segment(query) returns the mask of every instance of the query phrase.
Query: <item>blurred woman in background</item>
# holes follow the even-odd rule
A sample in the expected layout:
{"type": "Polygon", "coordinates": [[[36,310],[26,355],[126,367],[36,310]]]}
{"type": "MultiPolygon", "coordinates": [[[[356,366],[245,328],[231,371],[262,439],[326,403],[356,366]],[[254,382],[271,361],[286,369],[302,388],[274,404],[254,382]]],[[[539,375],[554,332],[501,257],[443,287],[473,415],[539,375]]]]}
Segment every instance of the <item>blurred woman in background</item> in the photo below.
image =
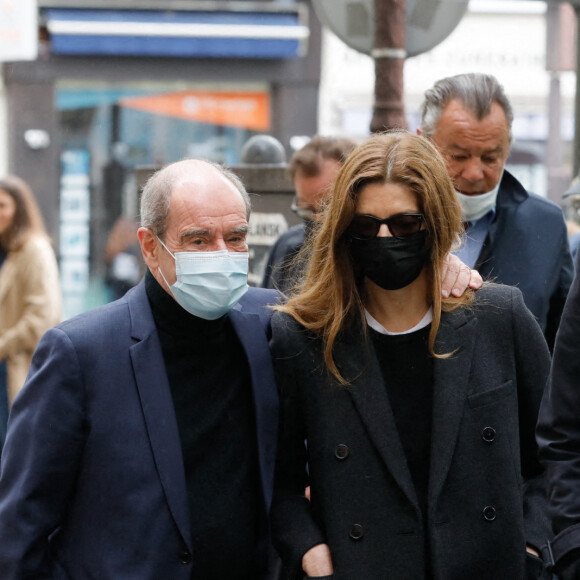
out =
{"type": "Polygon", "coordinates": [[[24,383],[30,364],[32,355],[42,334],[61,320],[61,291],[57,264],[54,252],[45,230],[41,214],[30,187],[21,179],[15,176],[7,176],[0,180],[0,444],[4,443],[8,410],[14,398],[24,383]]]}
{"type": "Polygon", "coordinates": [[[373,136],[352,152],[339,173],[323,224],[313,243],[312,254],[303,288],[273,315],[271,348],[281,397],[281,425],[272,519],[273,537],[291,578],[422,580],[519,580],[542,577],[540,548],[551,534],[534,432],[540,402],[549,366],[549,352],[539,326],[525,305],[519,289],[491,284],[457,298],[441,298],[441,281],[444,259],[462,232],[461,209],[441,156],[428,140],[404,131],[373,136]],[[303,490],[311,485],[309,502],[303,490]]]}

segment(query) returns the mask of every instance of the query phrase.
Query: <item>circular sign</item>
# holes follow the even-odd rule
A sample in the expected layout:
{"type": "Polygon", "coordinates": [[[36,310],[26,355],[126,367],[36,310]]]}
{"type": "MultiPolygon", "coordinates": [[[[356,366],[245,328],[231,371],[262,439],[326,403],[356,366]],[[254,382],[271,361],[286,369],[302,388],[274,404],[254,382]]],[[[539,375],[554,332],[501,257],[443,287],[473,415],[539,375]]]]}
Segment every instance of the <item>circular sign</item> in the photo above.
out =
{"type": "MultiPolygon", "coordinates": [[[[407,57],[415,56],[431,49],[444,40],[456,27],[466,12],[470,0],[406,0],[406,47],[407,57]]],[[[374,0],[312,0],[314,9],[322,24],[330,29],[351,48],[370,55],[374,45],[375,17],[374,0]]]]}

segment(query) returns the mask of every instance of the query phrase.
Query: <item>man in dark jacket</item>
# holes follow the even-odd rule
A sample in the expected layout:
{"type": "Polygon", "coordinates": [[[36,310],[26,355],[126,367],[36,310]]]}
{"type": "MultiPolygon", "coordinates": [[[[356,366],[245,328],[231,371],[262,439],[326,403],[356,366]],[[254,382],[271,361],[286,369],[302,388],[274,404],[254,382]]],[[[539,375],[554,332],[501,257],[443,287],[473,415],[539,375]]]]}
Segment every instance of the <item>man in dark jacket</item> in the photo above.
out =
{"type": "MultiPolygon", "coordinates": [[[[577,580],[580,576],[580,277],[576,277],[568,296],[555,346],[550,375],[540,410],[537,434],[541,462],[545,465],[548,483],[549,506],[553,529],[556,536],[546,551],[545,557],[551,559],[560,580],[577,580]]],[[[580,267],[580,257],[577,253],[576,268],[580,267]]]]}
{"type": "Polygon", "coordinates": [[[442,154],[462,205],[467,235],[457,254],[467,265],[478,270],[484,278],[516,286],[522,291],[526,305],[536,317],[552,349],[567,293],[573,277],[573,265],[569,250],[565,222],[560,208],[542,197],[528,192],[505,168],[512,138],[511,130],[513,111],[503,88],[493,76],[481,74],[463,74],[439,80],[426,94],[421,110],[422,118],[419,133],[430,139],[442,154]]]}
{"type": "Polygon", "coordinates": [[[320,220],[320,215],[327,197],[331,194],[334,181],[343,162],[356,145],[355,141],[342,137],[331,137],[315,136],[303,147],[294,153],[289,162],[288,173],[294,184],[296,193],[292,209],[304,222],[293,227],[280,236],[270,251],[262,283],[263,288],[275,288],[286,293],[300,277],[301,267],[292,261],[302,247],[308,234],[320,220]]]}
{"type": "Polygon", "coordinates": [[[277,433],[278,401],[267,343],[271,312],[267,305],[277,302],[278,292],[247,287],[249,197],[237,177],[219,166],[190,159],[170,165],[153,176],[143,190],[139,239],[147,270],[145,280],[117,301],[71,319],[45,333],[33,358],[28,380],[12,407],[0,479],[0,572],[1,580],[106,578],[128,580],[267,579],[272,561],[267,520],[271,500],[277,433]]]}

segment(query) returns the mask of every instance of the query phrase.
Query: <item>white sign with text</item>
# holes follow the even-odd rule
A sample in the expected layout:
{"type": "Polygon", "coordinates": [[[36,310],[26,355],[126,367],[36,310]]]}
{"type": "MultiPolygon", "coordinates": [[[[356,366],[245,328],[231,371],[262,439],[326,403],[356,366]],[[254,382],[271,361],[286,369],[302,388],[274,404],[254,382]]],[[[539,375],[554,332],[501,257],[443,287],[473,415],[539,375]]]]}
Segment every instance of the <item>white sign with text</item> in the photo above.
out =
{"type": "Polygon", "coordinates": [[[0,62],[12,61],[35,60],[38,54],[38,25],[37,0],[0,0],[0,62]]]}

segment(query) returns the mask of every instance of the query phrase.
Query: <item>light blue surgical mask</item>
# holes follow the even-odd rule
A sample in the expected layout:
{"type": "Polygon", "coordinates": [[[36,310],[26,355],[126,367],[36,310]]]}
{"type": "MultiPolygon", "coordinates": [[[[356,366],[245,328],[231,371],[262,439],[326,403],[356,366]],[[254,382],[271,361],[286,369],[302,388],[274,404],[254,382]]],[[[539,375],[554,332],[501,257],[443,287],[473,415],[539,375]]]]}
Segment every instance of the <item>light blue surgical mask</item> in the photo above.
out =
{"type": "Polygon", "coordinates": [[[192,315],[208,320],[214,320],[222,316],[232,309],[248,289],[247,279],[249,263],[249,252],[231,252],[227,250],[213,251],[178,252],[172,253],[162,241],[158,238],[161,244],[175,260],[177,281],[170,287],[160,267],[159,272],[177,302],[192,315]]]}
{"type": "Polygon", "coordinates": [[[490,192],[474,195],[466,195],[456,191],[458,197],[462,208],[462,219],[465,221],[475,221],[481,218],[496,206],[497,198],[501,182],[502,176],[500,178],[496,186],[490,192]]]}

